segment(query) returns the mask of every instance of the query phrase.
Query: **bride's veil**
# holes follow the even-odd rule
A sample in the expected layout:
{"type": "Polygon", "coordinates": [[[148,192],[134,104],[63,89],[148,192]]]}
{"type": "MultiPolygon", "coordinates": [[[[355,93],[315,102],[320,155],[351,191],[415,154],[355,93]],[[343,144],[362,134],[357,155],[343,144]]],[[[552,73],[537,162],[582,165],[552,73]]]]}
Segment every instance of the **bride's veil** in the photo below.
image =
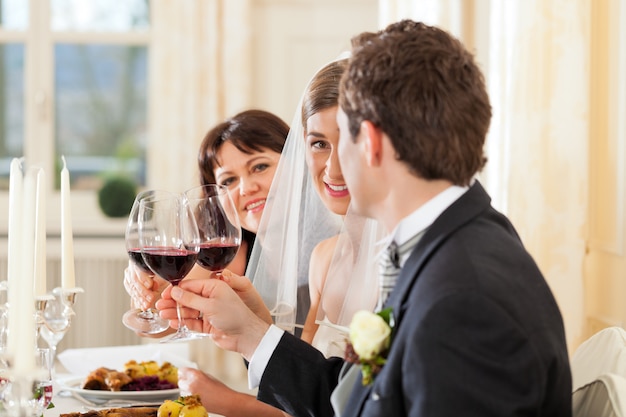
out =
{"type": "MultiPolygon", "coordinates": [[[[275,324],[284,329],[299,334],[297,329],[303,326],[310,304],[308,282],[310,254],[320,241],[333,236],[339,236],[321,296],[318,320],[322,327],[347,326],[354,312],[359,309],[374,309],[377,296],[376,282],[377,276],[375,243],[379,240],[380,228],[374,220],[363,218],[348,209],[348,213],[342,218],[325,207],[314,188],[305,160],[305,142],[301,98],[294,117],[269,194],[246,273],[270,310],[275,324]]],[[[345,58],[341,55],[337,60],[345,58]]]]}
{"type": "Polygon", "coordinates": [[[356,311],[361,310],[373,311],[378,297],[378,258],[383,247],[382,230],[378,222],[356,214],[349,208],[344,220],[342,229],[339,234],[324,286],[321,292],[319,305],[316,318],[316,322],[319,326],[311,343],[327,356],[343,356],[345,352],[345,346],[348,335],[348,327],[356,311]]]}
{"type": "Polygon", "coordinates": [[[268,196],[246,272],[270,311],[276,325],[292,333],[303,325],[310,305],[308,285],[309,259],[314,247],[321,241],[338,233],[341,227],[341,217],[330,212],[323,204],[314,188],[305,160],[305,147],[304,130],[301,119],[302,98],[301,98],[293,119],[268,196]]]}

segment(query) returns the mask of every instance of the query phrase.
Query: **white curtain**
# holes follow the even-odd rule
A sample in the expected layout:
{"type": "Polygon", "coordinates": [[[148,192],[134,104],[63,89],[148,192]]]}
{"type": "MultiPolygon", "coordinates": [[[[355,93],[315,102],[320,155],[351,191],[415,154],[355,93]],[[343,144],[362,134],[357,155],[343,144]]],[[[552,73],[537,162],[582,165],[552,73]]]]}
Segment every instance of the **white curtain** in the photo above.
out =
{"type": "Polygon", "coordinates": [[[421,21],[430,25],[435,25],[448,31],[458,37],[461,35],[461,31],[463,3],[473,3],[473,0],[431,0],[382,0],[379,2],[380,8],[379,19],[381,23],[381,27],[398,20],[405,18],[409,18],[421,21]]]}
{"type": "Polygon", "coordinates": [[[493,107],[493,118],[486,150],[489,160],[482,179],[493,198],[496,207],[507,214],[519,232],[525,245],[537,262],[553,291],[563,314],[570,351],[580,341],[583,331],[583,258],[585,250],[585,230],[587,215],[589,115],[589,58],[590,0],[478,0],[465,2],[425,0],[380,0],[381,25],[404,18],[426,21],[460,34],[462,41],[466,35],[475,46],[478,57],[488,57],[483,64],[493,107]],[[489,14],[490,25],[486,26],[476,23],[485,18],[485,13],[489,14]]]}
{"type": "Polygon", "coordinates": [[[149,152],[149,174],[148,183],[174,191],[196,185],[198,176],[196,163],[198,147],[203,136],[210,127],[227,117],[249,106],[251,100],[250,77],[251,58],[250,33],[250,8],[248,0],[189,0],[182,1],[152,0],[152,41],[150,47],[150,148],[159,151],[149,152]]]}
{"type": "MultiPolygon", "coordinates": [[[[251,98],[250,78],[251,62],[250,6],[248,0],[152,0],[152,41],[150,47],[150,136],[148,185],[173,191],[180,191],[198,184],[197,154],[201,140],[210,127],[230,116],[250,106],[251,98]]],[[[219,349],[209,338],[191,343],[191,357],[201,368],[235,388],[245,389],[245,368],[240,355],[219,349]]]]}

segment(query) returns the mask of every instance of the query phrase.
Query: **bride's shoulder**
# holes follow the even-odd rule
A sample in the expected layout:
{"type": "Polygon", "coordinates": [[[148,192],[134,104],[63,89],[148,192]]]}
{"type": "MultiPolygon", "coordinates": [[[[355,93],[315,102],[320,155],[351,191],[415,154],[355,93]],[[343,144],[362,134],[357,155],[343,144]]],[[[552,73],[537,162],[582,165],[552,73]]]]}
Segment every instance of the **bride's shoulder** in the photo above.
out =
{"type": "Polygon", "coordinates": [[[334,236],[321,241],[317,244],[312,252],[310,260],[309,277],[309,284],[319,290],[322,288],[332,259],[337,242],[339,236],[334,236]]]}
{"type": "Polygon", "coordinates": [[[336,235],[321,241],[316,245],[312,253],[311,258],[318,261],[327,259],[329,263],[332,256],[338,241],[339,235],[336,235]]]}

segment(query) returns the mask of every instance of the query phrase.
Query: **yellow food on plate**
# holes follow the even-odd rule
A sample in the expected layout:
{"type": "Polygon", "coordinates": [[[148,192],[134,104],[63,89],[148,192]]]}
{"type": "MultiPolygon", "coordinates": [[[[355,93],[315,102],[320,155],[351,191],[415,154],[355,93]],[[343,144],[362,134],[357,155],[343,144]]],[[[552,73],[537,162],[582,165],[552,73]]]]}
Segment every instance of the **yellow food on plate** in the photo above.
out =
{"type": "Polygon", "coordinates": [[[162,380],[165,380],[173,384],[178,385],[178,368],[175,366],[167,362],[165,362],[160,368],[158,374],[162,380]]]}
{"type": "Polygon", "coordinates": [[[188,396],[180,397],[176,400],[166,400],[159,408],[157,412],[157,417],[208,417],[208,412],[202,404],[198,395],[190,395],[188,396]]]}
{"type": "Polygon", "coordinates": [[[156,375],[159,371],[160,367],[156,361],[144,361],[139,363],[135,360],[131,360],[124,365],[124,371],[130,376],[134,378],[140,378],[140,377],[156,375]]]}
{"type": "Polygon", "coordinates": [[[146,361],[138,363],[134,360],[131,360],[124,365],[124,372],[133,379],[138,379],[147,376],[158,376],[160,380],[165,380],[176,385],[178,384],[178,369],[169,362],[164,362],[161,366],[155,361],[146,361]]]}
{"type": "Polygon", "coordinates": [[[184,405],[183,403],[177,400],[165,400],[163,404],[159,408],[157,412],[157,417],[179,417],[180,412],[184,405]]]}

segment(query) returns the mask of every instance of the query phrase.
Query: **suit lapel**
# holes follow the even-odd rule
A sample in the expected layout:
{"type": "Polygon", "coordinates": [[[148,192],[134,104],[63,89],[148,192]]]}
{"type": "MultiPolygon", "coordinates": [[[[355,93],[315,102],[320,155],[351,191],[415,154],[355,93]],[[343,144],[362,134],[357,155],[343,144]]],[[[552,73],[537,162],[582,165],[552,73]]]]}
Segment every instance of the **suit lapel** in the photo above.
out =
{"type": "Polygon", "coordinates": [[[399,274],[396,286],[390,295],[386,305],[392,307],[395,316],[396,324],[400,321],[402,309],[401,307],[418,278],[420,271],[430,257],[443,242],[459,228],[479,215],[490,207],[490,198],[477,180],[474,185],[464,194],[441,214],[429,228],[413,250],[407,261],[399,274]]]}
{"type": "Polygon", "coordinates": [[[360,416],[362,408],[365,403],[366,399],[369,395],[372,388],[373,384],[366,387],[362,385],[361,380],[362,375],[360,371],[359,371],[357,380],[354,382],[353,388],[343,412],[340,417],[347,417],[360,416]]]}
{"type": "Polygon", "coordinates": [[[348,362],[345,362],[340,373],[339,382],[333,391],[330,398],[332,406],[336,416],[343,416],[346,414],[345,410],[347,409],[346,405],[356,385],[356,381],[358,381],[362,378],[360,368],[348,362]]]}

